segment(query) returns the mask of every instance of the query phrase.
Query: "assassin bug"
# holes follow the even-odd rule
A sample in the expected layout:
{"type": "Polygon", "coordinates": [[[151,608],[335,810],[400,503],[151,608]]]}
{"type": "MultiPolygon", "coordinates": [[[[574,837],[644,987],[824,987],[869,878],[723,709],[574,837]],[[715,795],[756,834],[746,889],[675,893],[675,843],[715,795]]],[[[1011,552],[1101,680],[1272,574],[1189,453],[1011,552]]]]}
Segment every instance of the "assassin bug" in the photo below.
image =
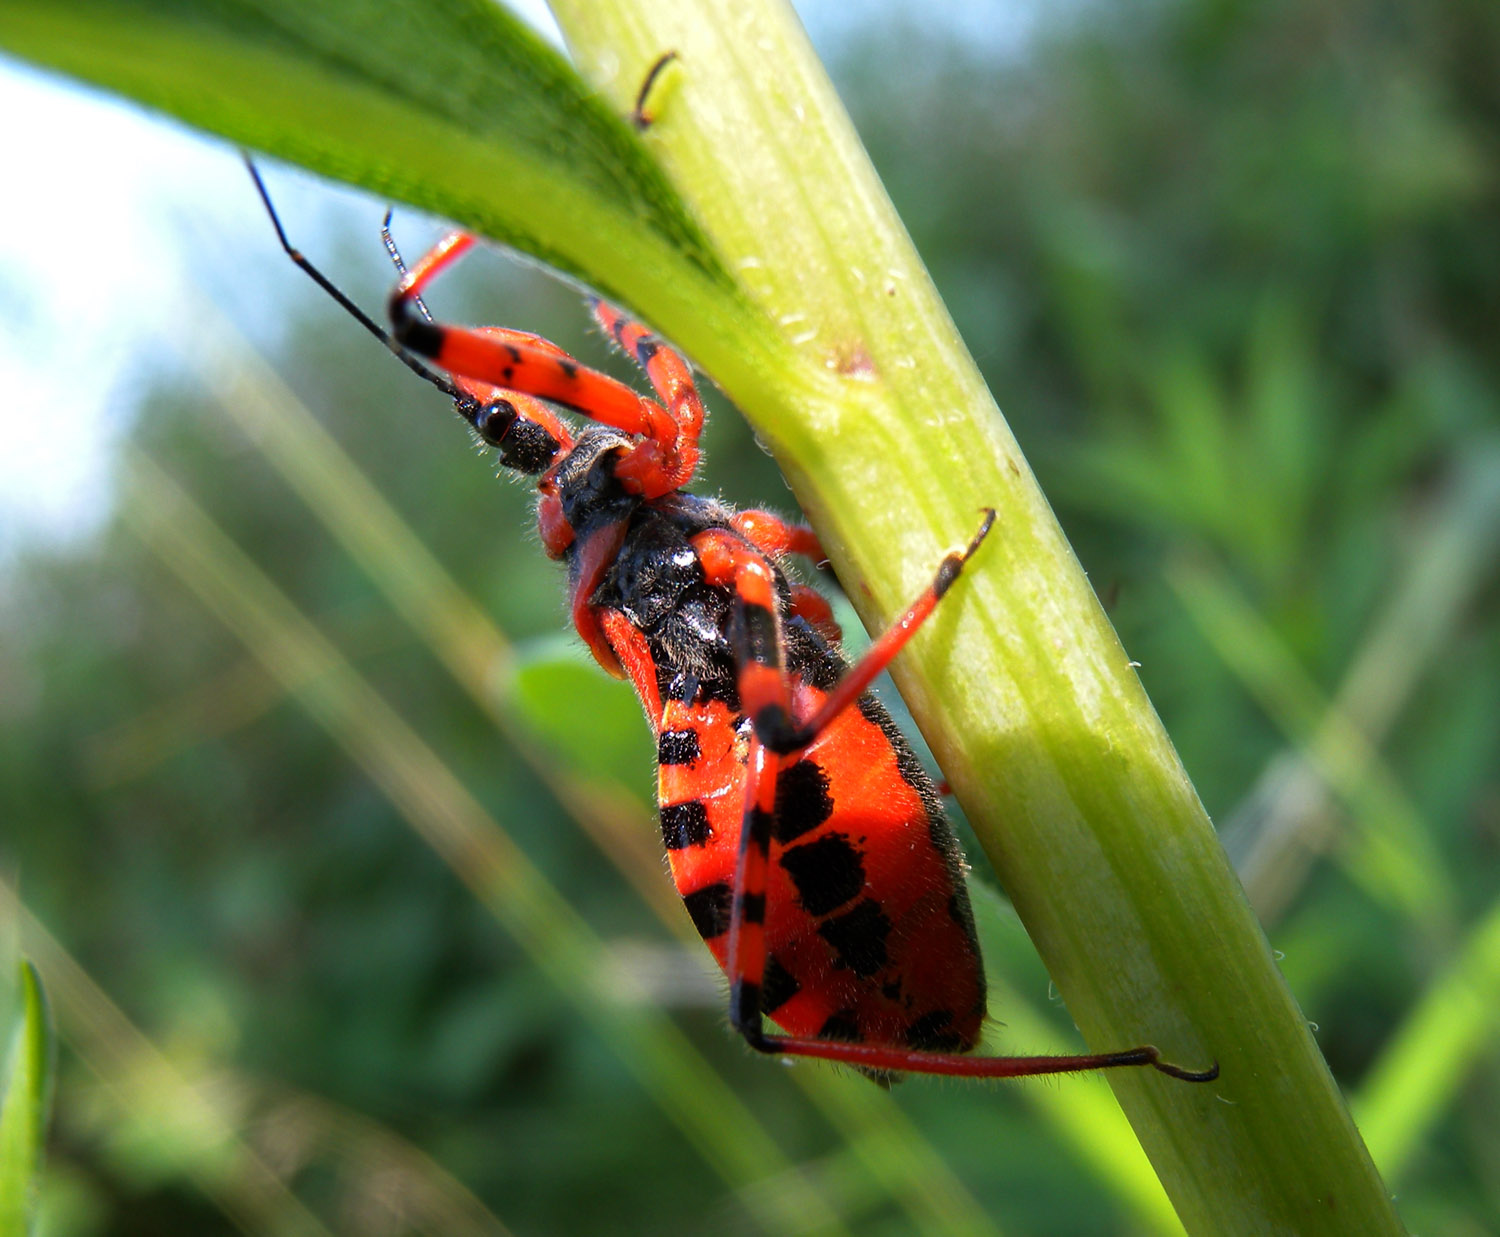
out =
{"type": "Polygon", "coordinates": [[[985,982],[959,851],[936,788],[888,714],[867,689],[957,580],[992,528],[991,510],[965,549],[946,556],[927,589],[853,667],[845,666],[830,606],[817,591],[787,579],[784,557],[823,558],[815,533],[762,510],[741,511],[684,490],[695,471],[704,412],[688,364],[647,329],[600,300],[591,304],[600,327],[647,373],[656,399],[589,368],[539,336],[498,327],[460,328],[435,323],[421,297],[431,280],[474,244],[471,235],[453,232],[407,271],[386,227],[382,236],[401,277],[388,301],[392,330],[381,328],[290,244],[259,175],[246,160],[286,255],[410,368],[440,390],[504,466],[538,479],[538,523],[544,550],[567,565],[572,621],[601,667],[633,684],[658,742],[660,826],[674,880],[695,926],[730,980],[730,1022],[760,1052],[840,1061],[882,1080],[907,1072],[999,1078],[1142,1065],[1188,1081],[1210,1081],[1218,1068],[1195,1072],[1164,1062],[1150,1045],[1113,1053],[1042,1057],[972,1057],[986,1013],[985,982]],[[592,424],[577,432],[542,400],[582,413],[592,424]],[[767,1033],[763,1015],[783,1029],[767,1033]]]}

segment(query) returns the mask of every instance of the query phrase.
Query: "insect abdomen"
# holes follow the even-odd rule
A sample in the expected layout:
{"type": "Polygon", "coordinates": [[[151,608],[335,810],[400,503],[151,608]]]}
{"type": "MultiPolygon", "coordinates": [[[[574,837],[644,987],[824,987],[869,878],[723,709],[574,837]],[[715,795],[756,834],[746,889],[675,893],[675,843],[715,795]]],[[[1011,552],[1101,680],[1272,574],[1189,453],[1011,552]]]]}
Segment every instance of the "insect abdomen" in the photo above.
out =
{"type": "MultiPolygon", "coordinates": [[[[957,850],[932,784],[878,703],[868,696],[837,719],[779,775],[770,880],[765,893],[768,961],[761,1005],[771,1018],[791,1034],[959,1052],[975,1046],[984,1014],[984,979],[957,850]]],[[[674,879],[696,926],[722,967],[726,960],[729,915],[743,806],[748,730],[724,702],[666,702],[659,732],[661,821],[674,879]]],[[[824,694],[799,677],[794,679],[793,715],[812,716],[824,694]]]]}

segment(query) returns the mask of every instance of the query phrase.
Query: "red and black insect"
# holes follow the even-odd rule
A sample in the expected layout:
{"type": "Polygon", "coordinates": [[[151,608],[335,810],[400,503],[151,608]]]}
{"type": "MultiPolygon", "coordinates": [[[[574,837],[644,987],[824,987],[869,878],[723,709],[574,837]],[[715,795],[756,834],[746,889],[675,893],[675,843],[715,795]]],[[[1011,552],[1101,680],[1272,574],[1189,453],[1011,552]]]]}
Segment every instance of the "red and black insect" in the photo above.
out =
{"type": "Polygon", "coordinates": [[[1154,1047],[1070,1057],[972,1057],[986,1013],[985,980],[958,847],[934,784],[883,707],[867,689],[956,581],[994,523],[990,511],[966,548],[944,558],[931,585],[853,667],[845,666],[830,605],[815,589],[790,581],[781,564],[788,555],[823,558],[814,532],[764,511],[737,511],[717,500],[685,492],[697,465],[704,411],[687,362],[644,327],[597,300],[592,311],[607,334],[646,371],[656,399],[586,367],[540,336],[495,327],[457,328],[433,322],[421,297],[431,280],[473,244],[471,236],[454,232],[407,271],[385,233],[401,277],[389,300],[390,333],[376,324],[289,244],[258,175],[254,177],[287,255],[405,363],[452,398],[459,413],[507,467],[538,478],[538,524],[546,552],[567,565],[573,622],[602,668],[633,683],[658,741],[660,825],[674,880],[693,923],[730,979],[730,1021],[761,1052],[825,1058],[883,1077],[904,1072],[1000,1077],[1148,1065],[1179,1079],[1206,1082],[1218,1069],[1194,1072],[1163,1062],[1154,1047]],[[576,431],[542,400],[582,413],[592,424],[576,431]],[[785,1033],[767,1032],[764,1015],[785,1033]]]}

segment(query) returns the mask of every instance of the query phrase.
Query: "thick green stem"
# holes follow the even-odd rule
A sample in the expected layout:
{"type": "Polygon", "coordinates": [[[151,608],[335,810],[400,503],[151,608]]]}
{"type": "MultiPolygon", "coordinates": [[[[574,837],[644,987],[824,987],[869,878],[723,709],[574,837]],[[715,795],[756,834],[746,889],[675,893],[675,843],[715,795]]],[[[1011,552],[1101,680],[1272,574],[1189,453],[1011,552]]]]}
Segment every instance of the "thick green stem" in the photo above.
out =
{"type": "Polygon", "coordinates": [[[656,318],[725,388],[772,446],[867,621],[878,627],[919,589],[943,550],[965,540],[986,504],[1000,513],[997,534],[896,671],[897,680],[1091,1047],[1101,1050],[1154,1041],[1173,1062],[1223,1067],[1217,1084],[1189,1085],[1146,1072],[1116,1072],[1110,1080],[1188,1229],[1196,1233],[1399,1233],[1391,1203],[1186,776],[1128,660],[908,241],[796,20],[779,0],[556,0],[553,6],[580,67],[618,108],[628,108],[649,65],[668,48],[679,52],[647,140],[728,268],[800,358],[801,382],[755,373],[692,323],[656,318]]]}

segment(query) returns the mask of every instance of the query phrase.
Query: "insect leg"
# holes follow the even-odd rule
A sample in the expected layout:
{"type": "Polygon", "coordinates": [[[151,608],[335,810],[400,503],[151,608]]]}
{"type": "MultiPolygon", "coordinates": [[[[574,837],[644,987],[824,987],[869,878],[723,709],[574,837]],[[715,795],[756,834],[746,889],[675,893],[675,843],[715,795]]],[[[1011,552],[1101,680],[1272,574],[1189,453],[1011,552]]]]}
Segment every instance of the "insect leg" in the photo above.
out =
{"type": "Polygon", "coordinates": [[[753,509],[737,512],[731,522],[734,528],[762,552],[773,557],[794,554],[803,556],[818,564],[825,562],[827,557],[813,530],[809,526],[789,524],[773,512],[753,509]]]}
{"type": "MultiPolygon", "coordinates": [[[[736,512],[731,521],[732,526],[757,549],[773,560],[791,554],[801,555],[819,564],[826,562],[826,556],[813,530],[809,526],[790,524],[773,512],[753,509],[736,512]]],[[[793,583],[790,613],[803,618],[826,639],[836,643],[842,639],[842,632],[826,599],[816,590],[804,585],[793,583]]]]}
{"type": "Polygon", "coordinates": [[[591,301],[592,312],[609,337],[644,370],[676,427],[670,438],[655,437],[639,445],[620,461],[615,474],[623,480],[635,480],[644,494],[656,494],[683,487],[691,480],[699,459],[699,440],[706,415],[688,363],[645,326],[625,316],[620,309],[596,298],[591,301]]]}
{"type": "MultiPolygon", "coordinates": [[[[400,278],[387,301],[394,339],[403,348],[428,359],[457,377],[553,401],[601,423],[649,440],[641,447],[657,444],[669,449],[679,441],[682,427],[666,409],[617,380],[581,364],[559,348],[528,333],[494,328],[462,328],[428,320],[417,307],[429,283],[473,246],[474,236],[456,231],[441,240],[400,278]]],[[[648,497],[657,497],[679,486],[653,474],[640,491],[648,497]]]]}
{"type": "MultiPolygon", "coordinates": [[[[725,968],[731,985],[730,1015],[733,1025],[754,1047],[764,1050],[760,1005],[768,955],[765,933],[766,900],[777,778],[783,760],[752,733],[749,747],[740,840],[731,902],[725,968]]],[[[775,572],[762,553],[734,533],[714,528],[692,539],[708,583],[731,587],[735,595],[729,635],[735,659],[740,703],[750,717],[767,708],[789,710],[791,690],[782,666],[782,635],[778,613],[775,572]]]]}
{"type": "Polygon", "coordinates": [[[837,644],[842,638],[842,631],[826,598],[819,592],[809,586],[793,583],[791,589],[789,613],[804,620],[826,640],[837,644]]]}
{"type": "Polygon", "coordinates": [[[855,702],[902,649],[933,611],[991,530],[995,517],[993,509],[987,509],[981,526],[963,551],[951,553],[941,563],[932,583],[884,633],[874,641],[865,653],[829,694],[818,712],[805,722],[795,723],[788,714],[779,718],[770,712],[756,718],[757,732],[764,743],[783,754],[791,754],[810,744],[831,721],[855,702]]]}
{"type": "Polygon", "coordinates": [[[780,628],[776,616],[772,569],[758,551],[723,530],[712,530],[693,539],[709,583],[732,585],[736,595],[730,637],[737,664],[741,705],[756,724],[749,748],[739,854],[731,902],[726,967],[731,987],[730,1020],[751,1046],[765,1053],[814,1057],[846,1064],[877,1075],[904,1072],[995,1078],[1146,1066],[1185,1081],[1208,1081],[1218,1076],[1217,1064],[1205,1071],[1191,1071],[1162,1060],[1156,1047],[1147,1045],[1111,1053],[1024,1057],[986,1057],[889,1045],[766,1033],[762,1023],[761,1007],[768,955],[764,928],[771,842],[774,831],[777,781],[784,757],[808,743],[862,691],[936,605],[993,524],[993,512],[987,512],[984,524],[964,552],[946,558],[932,585],[899,622],[842,681],[813,720],[797,726],[789,715],[790,689],[782,665],[780,628]],[[783,754],[761,739],[762,720],[779,710],[788,730],[809,736],[783,754]],[[843,689],[852,681],[858,685],[850,694],[843,689]]]}

